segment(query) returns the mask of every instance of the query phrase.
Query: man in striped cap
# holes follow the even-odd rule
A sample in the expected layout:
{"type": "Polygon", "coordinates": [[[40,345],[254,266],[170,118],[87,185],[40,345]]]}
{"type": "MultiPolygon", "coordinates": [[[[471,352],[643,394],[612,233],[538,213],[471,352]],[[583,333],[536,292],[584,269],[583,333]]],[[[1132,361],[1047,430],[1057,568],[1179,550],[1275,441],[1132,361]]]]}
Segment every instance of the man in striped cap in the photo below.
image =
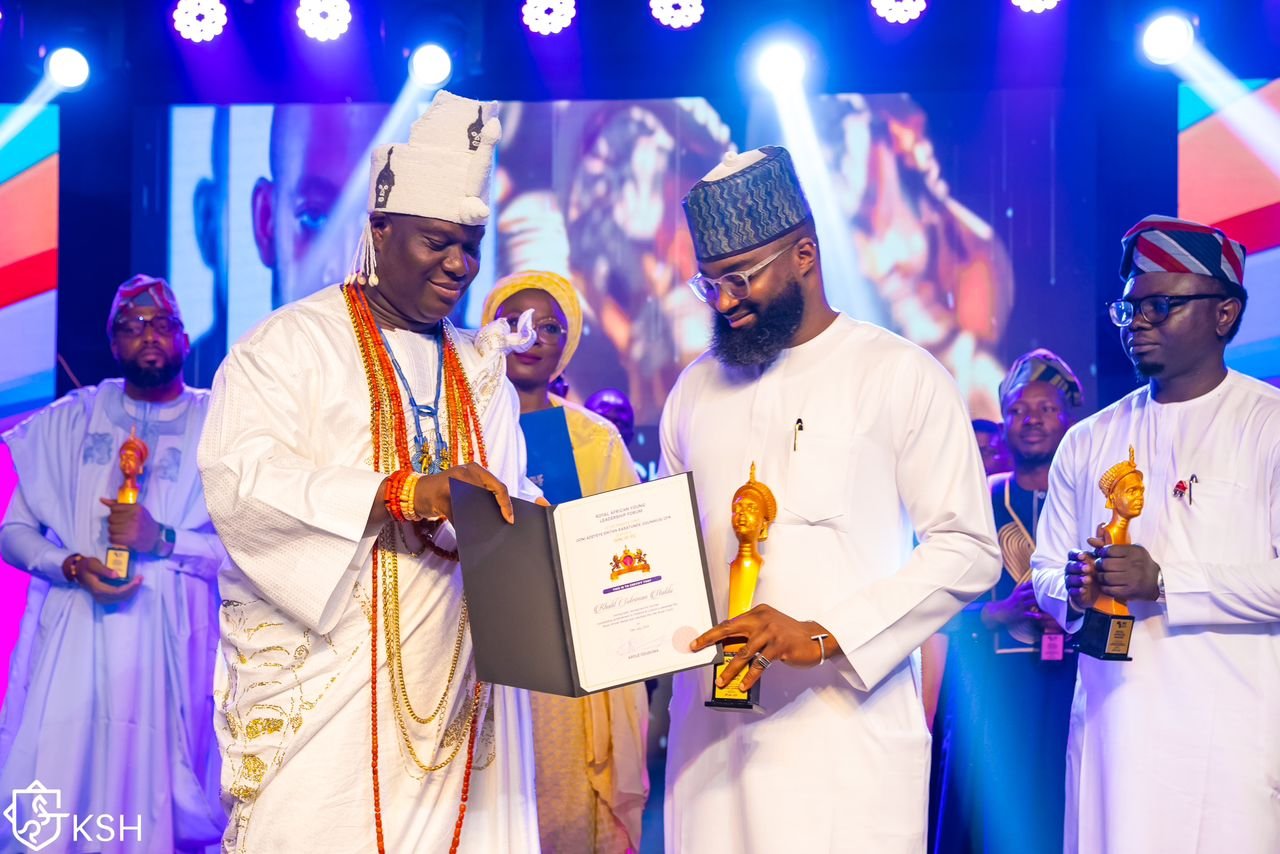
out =
{"type": "Polygon", "coordinates": [[[1073,710],[1067,783],[1066,851],[1181,852],[1274,852],[1280,849],[1280,742],[1275,737],[1280,700],[1280,391],[1226,368],[1223,350],[1240,325],[1247,297],[1242,284],[1245,249],[1217,228],[1153,215],[1125,234],[1120,272],[1125,290],[1109,308],[1123,347],[1147,384],[1069,431],[1054,458],[1032,566],[1038,604],[1071,633],[1081,628],[1083,613],[1101,592],[1126,602],[1135,618],[1128,663],[1081,657],[1073,710]],[[1135,459],[1147,485],[1147,506],[1129,525],[1131,545],[1106,544],[1094,533],[1110,514],[1098,485],[1100,475],[1125,458],[1135,459]]]}

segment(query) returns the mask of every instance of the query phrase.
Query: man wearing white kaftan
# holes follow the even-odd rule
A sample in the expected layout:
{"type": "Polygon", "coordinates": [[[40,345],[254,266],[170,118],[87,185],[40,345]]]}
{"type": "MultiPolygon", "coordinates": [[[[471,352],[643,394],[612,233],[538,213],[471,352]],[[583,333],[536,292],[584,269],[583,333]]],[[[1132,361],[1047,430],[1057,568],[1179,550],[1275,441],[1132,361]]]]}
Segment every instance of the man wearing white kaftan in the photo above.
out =
{"type": "Polygon", "coordinates": [[[808,663],[766,646],[767,661],[752,664],[760,673],[762,715],[705,708],[713,678],[705,668],[674,676],[667,775],[666,828],[668,852],[924,852],[931,737],[925,723],[915,653],[922,642],[995,581],[1000,572],[991,511],[969,420],[955,383],[927,352],[881,328],[834,313],[824,301],[810,216],[784,149],[768,148],[730,158],[690,192],[686,207],[704,273],[716,254],[733,270],[755,268],[747,293],[728,293],[730,275],[693,282],[717,308],[715,356],[706,353],[685,370],[666,403],[661,429],[662,465],[666,472],[693,471],[717,611],[727,617],[728,566],[738,547],[731,524],[731,501],[751,467],[777,498],[778,514],[768,533],[754,604],[819,625],[829,636],[822,646],[803,637],[812,650],[808,663]],[[754,365],[733,342],[750,340],[783,342],[754,365]],[[732,204],[736,198],[768,198],[766,220],[750,219],[759,206],[732,204]],[[770,213],[793,208],[790,222],[768,221],[770,213]],[[721,195],[711,207],[698,194],[706,187],[721,195]],[[729,221],[727,240],[714,230],[722,215],[729,221]]]}
{"type": "Polygon", "coordinates": [[[1153,216],[1126,235],[1125,299],[1113,304],[1112,313],[1138,370],[1152,381],[1069,431],[1052,463],[1047,500],[1038,530],[1033,579],[1040,607],[1070,631],[1079,630],[1083,617],[1070,603],[1065,566],[1111,516],[1098,480],[1112,466],[1133,456],[1145,484],[1145,506],[1128,527],[1133,546],[1101,551],[1101,592],[1120,596],[1111,577],[1129,572],[1124,563],[1149,554],[1154,585],[1124,596],[1135,620],[1127,662],[1080,657],[1068,752],[1066,842],[1067,854],[1274,854],[1280,850],[1280,511],[1280,390],[1224,368],[1221,350],[1238,325],[1243,289],[1231,262],[1244,249],[1209,227],[1153,216]],[[1214,371],[1187,391],[1185,378],[1206,362],[1214,371]],[[1175,301],[1195,294],[1222,295],[1217,300],[1175,301]],[[1217,275],[1187,275],[1204,264],[1217,275]]]}
{"type": "MultiPolygon", "coordinates": [[[[0,547],[7,562],[31,573],[26,614],[10,666],[10,682],[0,723],[0,798],[8,806],[12,792],[38,781],[61,792],[62,833],[47,851],[150,852],[200,851],[219,840],[226,820],[218,801],[218,760],[212,730],[211,684],[216,652],[216,574],[226,558],[206,511],[195,457],[209,392],[185,387],[180,374],[186,344],[171,291],[157,279],[137,277],[121,287],[113,312],[113,346],[127,346],[130,353],[117,352],[127,377],[75,390],[5,434],[19,480],[0,532],[0,547]],[[175,532],[155,553],[142,548],[132,556],[132,576],[143,578],[100,601],[86,584],[87,561],[106,559],[110,511],[102,499],[114,499],[122,483],[118,451],[133,432],[149,447],[138,502],[150,518],[175,532]],[[99,826],[91,822],[76,842],[71,815],[120,817],[130,829],[110,843],[98,843],[99,826]],[[141,313],[153,324],[159,314],[171,319],[176,328],[165,335],[143,323],[138,334],[120,330],[141,313]]],[[[18,830],[37,819],[29,799],[19,798],[13,824],[18,830]]],[[[6,827],[0,834],[0,851],[24,851],[6,827]]]]}
{"type": "MultiPolygon", "coordinates": [[[[211,412],[200,456],[210,509],[233,561],[221,579],[223,668],[217,673],[218,737],[224,756],[223,787],[232,812],[223,850],[230,852],[377,851],[371,766],[371,617],[386,624],[385,578],[373,603],[371,550],[383,523],[370,523],[388,473],[374,470],[369,385],[349,306],[336,285],[279,310],[232,348],[215,381],[211,412]]],[[[391,689],[382,625],[373,626],[377,659],[377,752],[382,834],[387,852],[447,851],[453,838],[468,765],[467,735],[475,681],[470,634],[459,629],[464,603],[459,565],[401,541],[398,551],[399,621],[403,671],[412,708],[426,716],[441,702],[440,715],[426,726],[400,715],[391,689]]],[[[528,695],[493,685],[480,707],[465,819],[459,841],[463,851],[537,851],[528,695]]],[[[463,114],[460,131],[478,115],[479,103],[442,93],[411,133],[411,143],[374,153],[380,203],[393,179],[392,204],[426,205],[447,259],[432,275],[439,281],[460,255],[451,233],[478,242],[478,230],[440,208],[460,205],[447,186],[451,153],[415,143],[467,146],[467,132],[439,140],[431,134],[441,106],[463,114]],[[439,180],[437,184],[421,190],[427,175],[439,180]],[[435,171],[416,172],[419,161],[435,171]]],[[[516,393],[505,378],[505,350],[477,347],[474,337],[437,319],[453,342],[472,389],[492,473],[511,490],[529,495],[516,393]]],[[[420,402],[436,401],[441,351],[433,334],[383,326],[386,345],[398,366],[401,399],[412,425],[405,382],[420,402]]],[[[488,119],[479,156],[491,159],[497,120],[488,119]]],[[[380,294],[392,286],[389,254],[379,254],[380,294]]],[[[393,229],[408,229],[420,218],[411,205],[393,229]]],[[[434,541],[444,551],[455,547],[448,524],[434,541]]],[[[474,186],[463,202],[477,202],[482,187],[474,186]]],[[[428,287],[415,279],[407,293],[428,287]]]]}

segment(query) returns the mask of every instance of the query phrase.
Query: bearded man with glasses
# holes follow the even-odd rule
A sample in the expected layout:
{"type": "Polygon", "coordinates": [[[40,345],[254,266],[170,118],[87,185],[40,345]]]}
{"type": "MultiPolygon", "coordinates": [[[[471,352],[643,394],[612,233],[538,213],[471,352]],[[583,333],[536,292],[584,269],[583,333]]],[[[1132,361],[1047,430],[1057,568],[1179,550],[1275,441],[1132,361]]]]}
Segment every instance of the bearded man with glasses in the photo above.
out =
{"type": "MultiPolygon", "coordinates": [[[[181,374],[190,347],[174,294],[163,280],[139,274],[118,287],[106,329],[123,377],[75,390],[4,434],[19,481],[0,531],[0,553],[8,563],[31,574],[26,610],[11,665],[9,688],[0,722],[0,800],[36,781],[61,792],[61,808],[68,813],[120,816],[123,834],[117,851],[201,851],[220,840],[226,819],[219,801],[219,762],[213,735],[213,678],[218,631],[216,574],[227,558],[207,512],[195,455],[208,407],[208,391],[186,387],[181,374]],[[125,456],[142,463],[136,504],[119,501],[125,456]],[[119,578],[104,564],[108,546],[126,546],[131,554],[127,578],[119,578]]],[[[40,820],[29,799],[15,798],[14,827],[40,820]]]]}
{"type": "Polygon", "coordinates": [[[752,609],[714,627],[694,641],[695,650],[736,637],[746,645],[720,677],[726,685],[744,673],[743,691],[759,681],[761,714],[739,714],[705,707],[713,677],[703,668],[673,676],[665,822],[667,852],[859,851],[914,854],[925,850],[930,738],[918,689],[918,647],[951,617],[998,580],[999,554],[981,460],[957,384],[925,350],[884,329],[840,314],[826,302],[814,221],[786,149],[770,147],[729,156],[690,191],[684,203],[699,267],[690,284],[708,307],[714,332],[712,349],[687,367],[666,402],[660,433],[664,472],[693,471],[716,608],[728,617],[730,563],[738,549],[730,518],[735,495],[751,469],[777,500],[752,609]]]}
{"type": "Polygon", "coordinates": [[[1135,620],[1127,663],[1081,657],[1073,707],[1066,794],[1066,851],[1263,854],[1280,850],[1280,744],[1276,736],[1280,704],[1280,390],[1226,368],[1224,350],[1240,326],[1247,300],[1243,282],[1245,248],[1216,227],[1154,215],[1138,223],[1122,238],[1122,296],[1108,306],[1122,346],[1146,384],[1068,431],[1053,462],[1032,565],[1038,605],[1070,633],[1080,629],[1085,611],[1102,593],[1126,602],[1135,620]],[[1145,478],[1146,506],[1129,528],[1132,545],[1114,545],[1099,539],[1098,525],[1109,517],[1098,479],[1113,463],[1133,459],[1145,478]]]}

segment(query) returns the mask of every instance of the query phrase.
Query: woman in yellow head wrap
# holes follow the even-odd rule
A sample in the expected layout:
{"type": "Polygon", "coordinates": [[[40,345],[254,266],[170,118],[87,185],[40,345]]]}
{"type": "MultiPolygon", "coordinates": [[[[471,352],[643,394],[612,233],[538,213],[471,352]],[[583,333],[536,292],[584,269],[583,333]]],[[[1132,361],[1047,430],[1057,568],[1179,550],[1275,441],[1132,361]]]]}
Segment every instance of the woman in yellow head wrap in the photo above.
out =
{"type": "Polygon", "coordinates": [[[524,353],[511,353],[507,358],[507,375],[517,390],[522,414],[558,407],[564,408],[583,496],[635,484],[638,480],[631,457],[616,428],[605,419],[586,409],[549,393],[549,384],[564,372],[579,344],[583,326],[583,312],[576,292],[568,279],[553,273],[532,271],[515,273],[498,281],[483,306],[483,320],[486,324],[497,318],[508,318],[513,326],[524,311],[532,309],[536,338],[534,345],[524,353]]]}
{"type": "MultiPolygon", "coordinates": [[[[645,750],[648,703],[644,685],[636,684],[579,699],[532,693],[539,827],[543,851],[606,852],[613,854],[639,849],[642,812],[648,792],[645,750]]],[[[638,483],[633,462],[616,428],[604,418],[548,392],[549,384],[563,373],[580,341],[583,323],[581,304],[572,284],[562,276],[546,272],[520,272],[500,280],[484,302],[483,319],[486,324],[498,318],[509,318],[513,326],[525,311],[532,309],[536,340],[528,351],[507,356],[507,375],[518,391],[522,414],[559,406],[564,411],[583,496],[638,483]]]]}

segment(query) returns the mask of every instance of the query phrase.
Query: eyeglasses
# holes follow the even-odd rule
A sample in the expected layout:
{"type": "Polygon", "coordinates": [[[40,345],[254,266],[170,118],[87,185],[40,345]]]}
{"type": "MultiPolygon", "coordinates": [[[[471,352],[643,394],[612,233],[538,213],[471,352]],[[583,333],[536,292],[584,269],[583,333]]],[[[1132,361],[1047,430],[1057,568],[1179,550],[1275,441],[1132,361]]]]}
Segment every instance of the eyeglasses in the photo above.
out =
{"type": "MultiPolygon", "coordinates": [[[[534,328],[538,337],[545,342],[553,344],[557,343],[567,335],[567,331],[557,320],[547,319],[534,324],[534,328]]],[[[505,318],[510,328],[514,332],[518,330],[519,315],[510,315],[505,318]]]]}
{"type": "Polygon", "coordinates": [[[117,317],[113,325],[113,332],[127,337],[140,337],[148,326],[158,335],[166,336],[178,333],[183,330],[183,325],[180,319],[171,315],[160,315],[150,318],[145,318],[141,316],[128,317],[124,316],[117,317]]]}
{"type": "Polygon", "coordinates": [[[741,300],[746,298],[750,291],[751,278],[796,245],[799,240],[773,253],[751,268],[745,271],[731,272],[719,277],[708,277],[698,272],[688,280],[688,284],[700,301],[713,305],[717,303],[721,291],[727,292],[732,299],[741,300]]]}
{"type": "Polygon", "coordinates": [[[1126,328],[1132,324],[1137,314],[1141,315],[1146,322],[1153,325],[1158,325],[1167,319],[1171,311],[1189,302],[1200,300],[1220,300],[1232,298],[1225,294],[1202,294],[1179,296],[1157,294],[1147,296],[1135,301],[1123,299],[1113,301],[1108,304],[1110,318],[1115,327],[1126,328]]]}

